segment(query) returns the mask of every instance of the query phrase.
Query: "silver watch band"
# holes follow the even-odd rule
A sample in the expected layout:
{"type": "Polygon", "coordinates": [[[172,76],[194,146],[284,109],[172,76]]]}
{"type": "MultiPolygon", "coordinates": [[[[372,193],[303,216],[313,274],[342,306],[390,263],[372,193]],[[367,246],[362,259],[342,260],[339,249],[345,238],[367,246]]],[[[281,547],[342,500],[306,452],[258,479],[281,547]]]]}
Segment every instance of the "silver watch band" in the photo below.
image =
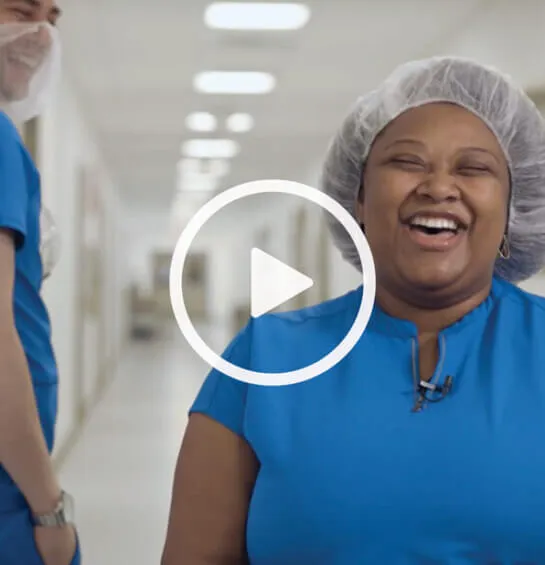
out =
{"type": "Polygon", "coordinates": [[[73,501],[72,497],[64,491],[62,491],[61,498],[54,511],[46,514],[33,515],[33,522],[35,526],[54,528],[55,527],[61,527],[74,522],[73,501]]]}

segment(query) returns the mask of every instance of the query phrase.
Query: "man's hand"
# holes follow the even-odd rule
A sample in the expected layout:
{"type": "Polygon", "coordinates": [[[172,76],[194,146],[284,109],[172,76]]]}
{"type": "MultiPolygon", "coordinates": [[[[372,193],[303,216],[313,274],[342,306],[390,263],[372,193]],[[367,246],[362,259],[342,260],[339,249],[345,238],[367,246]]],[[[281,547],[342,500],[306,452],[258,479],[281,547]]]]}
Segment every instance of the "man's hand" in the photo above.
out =
{"type": "Polygon", "coordinates": [[[35,540],[38,552],[45,565],[70,565],[75,555],[77,546],[76,534],[74,528],[69,525],[61,527],[43,527],[39,526],[34,529],[35,540]]]}

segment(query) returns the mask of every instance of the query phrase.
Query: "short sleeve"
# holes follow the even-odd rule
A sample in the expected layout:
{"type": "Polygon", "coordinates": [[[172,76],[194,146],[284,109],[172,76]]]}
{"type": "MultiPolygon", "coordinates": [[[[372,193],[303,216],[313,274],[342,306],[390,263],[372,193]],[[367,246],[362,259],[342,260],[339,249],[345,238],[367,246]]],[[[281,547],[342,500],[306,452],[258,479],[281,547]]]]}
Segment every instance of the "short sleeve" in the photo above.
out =
{"type": "MultiPolygon", "coordinates": [[[[197,413],[204,414],[225,426],[239,436],[243,436],[244,421],[248,384],[221,373],[213,368],[208,374],[188,414],[197,413]]],[[[237,366],[249,369],[251,357],[251,328],[249,324],[239,333],[223,352],[222,357],[237,366]]]]}
{"type": "Polygon", "coordinates": [[[24,243],[27,232],[28,189],[24,163],[22,143],[16,129],[5,115],[0,114],[0,228],[9,229],[14,232],[16,248],[20,248],[24,243]]]}

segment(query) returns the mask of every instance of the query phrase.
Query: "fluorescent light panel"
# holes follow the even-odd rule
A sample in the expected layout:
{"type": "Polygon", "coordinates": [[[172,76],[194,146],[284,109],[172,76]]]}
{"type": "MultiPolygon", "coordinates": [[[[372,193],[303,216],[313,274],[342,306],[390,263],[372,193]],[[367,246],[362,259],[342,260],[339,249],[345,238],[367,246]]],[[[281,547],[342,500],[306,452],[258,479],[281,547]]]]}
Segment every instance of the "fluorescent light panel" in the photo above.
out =
{"type": "Polygon", "coordinates": [[[234,157],[239,153],[240,149],[239,145],[235,141],[227,139],[195,139],[184,142],[181,149],[183,156],[198,159],[229,159],[234,157]]]}
{"type": "Polygon", "coordinates": [[[205,23],[209,28],[232,30],[293,30],[303,28],[310,19],[310,10],[306,5],[298,3],[245,2],[216,2],[207,7],[204,17],[205,23]]]}
{"type": "Polygon", "coordinates": [[[264,94],[273,90],[276,85],[276,80],[271,74],[263,72],[243,71],[207,71],[199,73],[195,76],[193,84],[196,90],[208,94],[264,94]]]}
{"type": "Polygon", "coordinates": [[[210,132],[214,131],[217,127],[217,120],[214,115],[207,112],[195,112],[188,115],[185,120],[186,126],[188,129],[199,132],[210,132]]]}
{"type": "Polygon", "coordinates": [[[236,113],[229,116],[226,121],[226,125],[227,129],[235,133],[242,133],[250,131],[254,126],[254,120],[252,116],[246,113],[236,113]]]}

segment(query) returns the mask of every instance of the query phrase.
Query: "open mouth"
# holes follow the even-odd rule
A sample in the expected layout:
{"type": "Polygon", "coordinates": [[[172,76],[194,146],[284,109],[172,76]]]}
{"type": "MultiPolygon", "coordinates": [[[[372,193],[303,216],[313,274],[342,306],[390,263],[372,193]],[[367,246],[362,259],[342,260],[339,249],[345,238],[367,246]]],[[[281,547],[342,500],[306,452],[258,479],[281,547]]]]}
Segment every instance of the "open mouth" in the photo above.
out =
{"type": "Polygon", "coordinates": [[[461,237],[467,230],[467,226],[455,218],[435,217],[414,215],[406,224],[412,241],[422,248],[432,250],[447,250],[460,241],[461,237]]]}
{"type": "Polygon", "coordinates": [[[416,230],[427,235],[433,235],[446,234],[455,235],[462,228],[461,224],[452,219],[423,217],[416,216],[410,220],[409,224],[410,230],[416,230]]]}

